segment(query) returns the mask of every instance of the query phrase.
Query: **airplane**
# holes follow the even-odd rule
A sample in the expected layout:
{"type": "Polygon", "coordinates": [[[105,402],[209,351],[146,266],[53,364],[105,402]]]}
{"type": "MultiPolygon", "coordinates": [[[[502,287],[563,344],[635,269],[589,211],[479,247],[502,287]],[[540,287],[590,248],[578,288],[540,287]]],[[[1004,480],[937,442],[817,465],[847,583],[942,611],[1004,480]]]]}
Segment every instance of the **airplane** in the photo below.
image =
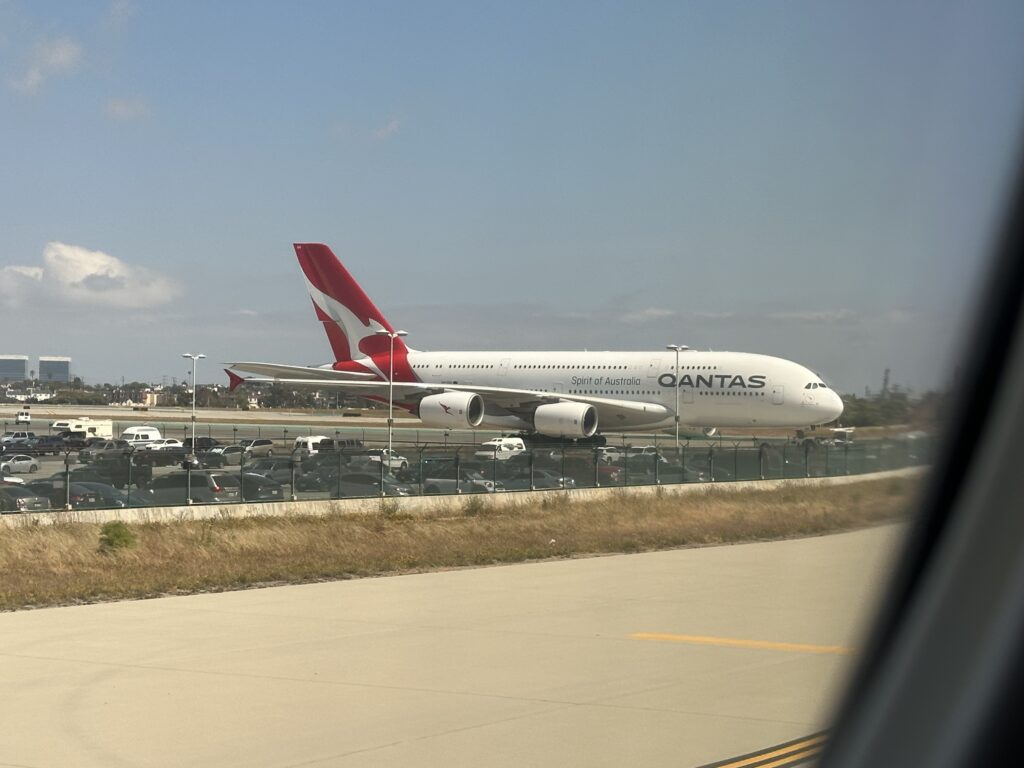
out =
{"type": "Polygon", "coordinates": [[[796,362],[760,354],[690,350],[636,351],[463,351],[429,352],[410,349],[330,249],[324,244],[293,244],[318,320],[322,323],[335,357],[334,364],[303,366],[256,362],[235,362],[227,370],[232,391],[241,384],[275,383],[332,388],[408,410],[429,428],[518,430],[565,438],[589,438],[598,433],[661,429],[675,425],[677,401],[680,424],[711,436],[720,428],[803,428],[832,422],[843,413],[843,401],[819,376],[796,362]]]}

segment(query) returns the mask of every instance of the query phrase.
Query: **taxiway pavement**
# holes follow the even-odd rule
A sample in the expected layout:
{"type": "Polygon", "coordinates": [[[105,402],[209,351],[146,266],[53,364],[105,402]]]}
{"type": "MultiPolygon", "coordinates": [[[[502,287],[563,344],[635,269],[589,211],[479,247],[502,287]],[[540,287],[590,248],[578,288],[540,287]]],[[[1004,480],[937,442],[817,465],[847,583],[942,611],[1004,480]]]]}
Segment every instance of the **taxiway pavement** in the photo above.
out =
{"type": "Polygon", "coordinates": [[[0,614],[0,723],[0,765],[42,766],[444,766],[699,765],[820,730],[856,658],[856,649],[903,529],[888,527],[810,539],[601,557],[0,614]]]}

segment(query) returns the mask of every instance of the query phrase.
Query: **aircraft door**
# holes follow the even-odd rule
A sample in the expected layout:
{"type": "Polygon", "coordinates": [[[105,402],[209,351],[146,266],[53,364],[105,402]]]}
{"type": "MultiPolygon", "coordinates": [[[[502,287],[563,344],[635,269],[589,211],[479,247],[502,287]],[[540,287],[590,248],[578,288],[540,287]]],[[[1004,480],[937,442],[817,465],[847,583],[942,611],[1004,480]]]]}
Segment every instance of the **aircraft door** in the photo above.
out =
{"type": "Polygon", "coordinates": [[[693,404],[694,400],[693,397],[693,388],[688,386],[684,387],[680,387],[680,399],[683,404],[693,404]]]}
{"type": "Polygon", "coordinates": [[[772,385],[772,404],[784,404],[784,385],[772,385]]]}
{"type": "Polygon", "coordinates": [[[655,377],[659,375],[660,366],[659,359],[655,358],[649,361],[647,373],[647,377],[655,377]]]}
{"type": "Polygon", "coordinates": [[[500,360],[498,368],[498,376],[507,376],[508,372],[510,368],[510,358],[505,358],[500,360]]]}

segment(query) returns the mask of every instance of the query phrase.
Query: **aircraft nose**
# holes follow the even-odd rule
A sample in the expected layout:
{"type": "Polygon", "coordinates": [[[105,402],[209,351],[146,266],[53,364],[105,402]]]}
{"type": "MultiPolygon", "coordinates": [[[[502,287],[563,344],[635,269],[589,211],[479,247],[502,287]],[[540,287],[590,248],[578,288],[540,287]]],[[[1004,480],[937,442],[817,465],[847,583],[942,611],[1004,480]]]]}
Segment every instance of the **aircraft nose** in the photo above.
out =
{"type": "Polygon", "coordinates": [[[825,415],[825,423],[833,421],[839,418],[844,410],[844,405],[841,398],[836,392],[829,390],[828,395],[821,404],[823,410],[825,415]]]}

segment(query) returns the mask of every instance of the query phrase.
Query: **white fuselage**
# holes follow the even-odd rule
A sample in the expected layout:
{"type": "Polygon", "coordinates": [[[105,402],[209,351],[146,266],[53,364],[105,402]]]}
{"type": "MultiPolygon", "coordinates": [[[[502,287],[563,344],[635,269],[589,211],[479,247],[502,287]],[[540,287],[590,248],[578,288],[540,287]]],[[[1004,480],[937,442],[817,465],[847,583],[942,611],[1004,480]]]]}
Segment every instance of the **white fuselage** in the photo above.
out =
{"type": "MultiPolygon", "coordinates": [[[[473,385],[577,396],[649,403],[656,405],[648,417],[637,416],[618,426],[629,428],[671,426],[678,406],[681,424],[696,427],[782,427],[823,424],[837,418],[842,411],[842,400],[807,368],[789,360],[758,354],[683,350],[678,354],[672,351],[632,352],[423,352],[409,350],[408,359],[417,378],[424,383],[473,385]]],[[[618,425],[602,423],[602,429],[613,429],[618,425]]]]}

